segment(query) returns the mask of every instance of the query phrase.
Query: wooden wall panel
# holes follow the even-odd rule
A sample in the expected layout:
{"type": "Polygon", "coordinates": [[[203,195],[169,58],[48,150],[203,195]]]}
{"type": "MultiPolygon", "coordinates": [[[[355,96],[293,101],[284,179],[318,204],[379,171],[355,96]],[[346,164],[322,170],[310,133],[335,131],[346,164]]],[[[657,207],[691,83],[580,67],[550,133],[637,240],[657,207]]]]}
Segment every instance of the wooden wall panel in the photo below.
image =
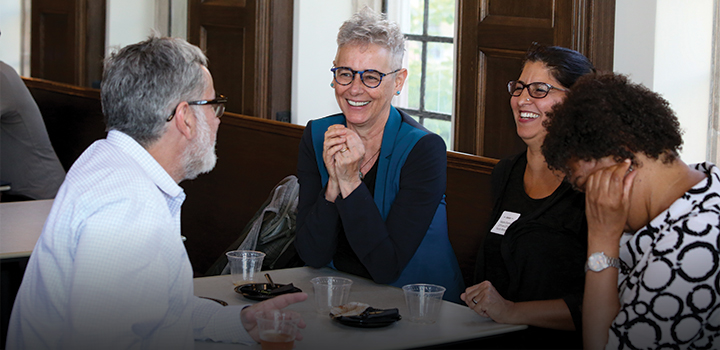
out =
{"type": "Polygon", "coordinates": [[[490,182],[492,170],[498,160],[449,151],[448,153],[447,184],[446,194],[449,237],[456,254],[467,287],[473,285],[473,280],[477,255],[489,226],[489,217],[493,207],[490,182]]]}
{"type": "Polygon", "coordinates": [[[248,64],[252,66],[252,60],[248,61],[245,54],[246,44],[244,28],[227,28],[220,26],[204,26],[202,32],[201,44],[202,42],[209,61],[208,66],[213,75],[216,92],[229,97],[226,110],[238,113],[242,111],[252,112],[255,95],[253,91],[246,91],[248,84],[252,83],[253,74],[245,68],[248,64]],[[234,43],[229,46],[225,43],[234,43]],[[228,70],[227,67],[234,67],[228,70]]]}
{"type": "Polygon", "coordinates": [[[31,42],[31,76],[59,82],[78,85],[77,77],[79,72],[78,68],[79,58],[77,54],[79,49],[78,44],[75,40],[76,23],[75,19],[76,5],[74,0],[61,0],[54,2],[33,0],[31,16],[33,36],[31,42]]]}
{"type": "Polygon", "coordinates": [[[226,113],[220,126],[217,138],[217,151],[218,161],[214,170],[207,174],[200,175],[197,179],[180,183],[187,195],[183,208],[182,221],[183,233],[187,238],[186,247],[196,275],[202,275],[240,235],[241,231],[267,198],[273,187],[285,177],[296,173],[297,157],[299,142],[304,127],[257,118],[226,113]]]}
{"type": "Polygon", "coordinates": [[[478,49],[482,51],[487,48],[518,49],[523,50],[528,48],[528,39],[544,42],[552,42],[555,30],[554,11],[554,0],[539,0],[527,2],[487,0],[482,2],[478,8],[480,21],[477,25],[478,31],[484,35],[478,35],[478,49]]]}
{"type": "Polygon", "coordinates": [[[490,136],[500,130],[507,131],[498,134],[493,137],[483,137],[483,144],[484,154],[490,157],[499,158],[504,154],[515,154],[527,148],[516,132],[516,127],[509,102],[510,97],[506,87],[508,80],[507,76],[509,72],[516,74],[512,79],[520,75],[520,67],[523,55],[515,51],[486,49],[481,56],[479,69],[484,77],[480,97],[480,105],[485,107],[482,113],[483,118],[481,134],[490,136]]]}
{"type": "Polygon", "coordinates": [[[190,3],[188,15],[188,41],[199,46],[207,55],[209,62],[208,66],[214,78],[216,91],[227,96],[230,100],[226,105],[226,110],[230,112],[248,115],[255,115],[256,110],[255,105],[256,93],[254,77],[255,47],[255,13],[256,9],[254,1],[221,0],[204,1],[194,0],[190,3]]]}
{"type": "Polygon", "coordinates": [[[102,73],[102,58],[104,54],[105,26],[105,0],[32,0],[31,21],[31,76],[35,77],[73,85],[89,87],[100,80],[102,73]]]}
{"type": "Polygon", "coordinates": [[[503,158],[521,151],[525,146],[517,136],[505,87],[507,81],[515,79],[520,75],[522,57],[533,42],[572,48],[588,56],[599,69],[611,69],[614,28],[614,0],[459,0],[458,15],[457,76],[456,91],[455,150],[495,158],[503,158]]]}
{"type": "Polygon", "coordinates": [[[290,90],[292,75],[292,36],[293,0],[274,1],[254,0],[241,1],[235,0],[191,0],[188,19],[188,41],[202,48],[209,58],[209,67],[215,79],[216,90],[228,96],[227,111],[269,119],[289,119],[291,97],[290,90]]]}
{"type": "Polygon", "coordinates": [[[63,167],[67,171],[86,148],[96,140],[105,137],[105,124],[102,112],[100,97],[100,91],[96,89],[86,88],[33,78],[23,78],[27,86],[41,111],[48,134],[54,149],[63,167]]]}

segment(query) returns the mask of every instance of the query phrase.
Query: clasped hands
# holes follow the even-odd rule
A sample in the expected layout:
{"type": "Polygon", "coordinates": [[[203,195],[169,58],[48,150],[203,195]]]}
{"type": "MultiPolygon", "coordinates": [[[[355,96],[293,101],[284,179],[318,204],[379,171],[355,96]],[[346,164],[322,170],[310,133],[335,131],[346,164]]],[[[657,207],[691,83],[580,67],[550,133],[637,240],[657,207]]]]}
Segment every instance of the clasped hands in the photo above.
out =
{"type": "Polygon", "coordinates": [[[365,155],[365,148],[363,143],[358,134],[341,124],[336,124],[329,127],[324,136],[323,151],[323,158],[329,177],[325,198],[332,203],[338,195],[342,194],[343,198],[346,197],[356,188],[362,183],[359,175],[360,169],[360,165],[365,155]]]}

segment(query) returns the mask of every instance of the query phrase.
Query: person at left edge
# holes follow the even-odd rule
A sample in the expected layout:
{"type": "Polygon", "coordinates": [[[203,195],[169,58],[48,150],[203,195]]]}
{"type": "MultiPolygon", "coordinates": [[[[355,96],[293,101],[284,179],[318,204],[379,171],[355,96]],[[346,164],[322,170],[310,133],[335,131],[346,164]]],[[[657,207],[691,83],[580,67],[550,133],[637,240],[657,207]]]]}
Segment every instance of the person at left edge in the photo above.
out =
{"type": "Polygon", "coordinates": [[[193,349],[195,339],[254,344],[259,338],[255,318],[257,310],[280,308],[307,298],[305,293],[290,294],[248,307],[227,306],[194,296],[192,268],[181,237],[180,211],[185,195],[178,183],[211,170],[216,163],[215,141],[226,98],[216,97],[212,77],[206,66],[206,58],[200,49],[181,39],[152,37],[146,41],[127,46],[106,59],[101,89],[102,105],[109,132],[106,139],[95,141],[74,163],[58,193],[42,233],[32,253],[12,311],[6,349],[193,349]]]}
{"type": "Polygon", "coordinates": [[[401,66],[404,48],[404,38],[398,26],[366,7],[341,26],[337,39],[338,47],[332,70],[334,77],[331,84],[342,113],[309,122],[302,137],[298,159],[298,175],[300,186],[297,222],[296,248],[301,258],[310,266],[319,267],[328,265],[339,270],[372,279],[376,282],[400,287],[410,283],[430,283],[445,286],[444,298],[459,303],[464,286],[458,263],[448,237],[445,197],[446,182],[446,150],[444,142],[439,136],[428,131],[406,114],[391,106],[392,98],[401,92],[408,71],[401,66]]]}
{"type": "Polygon", "coordinates": [[[51,143],[42,114],[32,95],[22,79],[12,67],[0,60],[0,180],[10,183],[10,190],[0,193],[2,202],[29,200],[50,199],[54,198],[65,177],[65,171],[51,143]]]}

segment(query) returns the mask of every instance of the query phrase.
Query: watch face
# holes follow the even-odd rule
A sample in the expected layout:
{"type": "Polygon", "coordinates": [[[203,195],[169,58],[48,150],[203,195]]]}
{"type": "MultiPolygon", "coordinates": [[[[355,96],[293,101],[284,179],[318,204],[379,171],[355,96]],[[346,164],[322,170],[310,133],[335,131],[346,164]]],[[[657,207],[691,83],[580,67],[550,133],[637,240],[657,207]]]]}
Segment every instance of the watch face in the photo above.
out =
{"type": "Polygon", "coordinates": [[[603,270],[609,266],[607,258],[604,254],[600,252],[601,253],[593,253],[588,259],[587,266],[588,264],[588,269],[593,271],[598,272],[603,270]]]}

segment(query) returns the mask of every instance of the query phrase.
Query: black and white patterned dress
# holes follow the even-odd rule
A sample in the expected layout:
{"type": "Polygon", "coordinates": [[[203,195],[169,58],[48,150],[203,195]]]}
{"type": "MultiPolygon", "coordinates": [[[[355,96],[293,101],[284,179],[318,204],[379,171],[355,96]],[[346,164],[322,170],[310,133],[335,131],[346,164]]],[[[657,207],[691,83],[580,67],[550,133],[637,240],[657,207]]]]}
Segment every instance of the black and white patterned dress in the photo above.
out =
{"type": "Polygon", "coordinates": [[[620,249],[620,258],[626,266],[619,276],[620,311],[610,328],[607,349],[720,349],[720,319],[720,251],[720,170],[714,164],[700,163],[691,166],[707,174],[707,178],[701,181],[643,228],[634,234],[624,234],[620,249]]]}

